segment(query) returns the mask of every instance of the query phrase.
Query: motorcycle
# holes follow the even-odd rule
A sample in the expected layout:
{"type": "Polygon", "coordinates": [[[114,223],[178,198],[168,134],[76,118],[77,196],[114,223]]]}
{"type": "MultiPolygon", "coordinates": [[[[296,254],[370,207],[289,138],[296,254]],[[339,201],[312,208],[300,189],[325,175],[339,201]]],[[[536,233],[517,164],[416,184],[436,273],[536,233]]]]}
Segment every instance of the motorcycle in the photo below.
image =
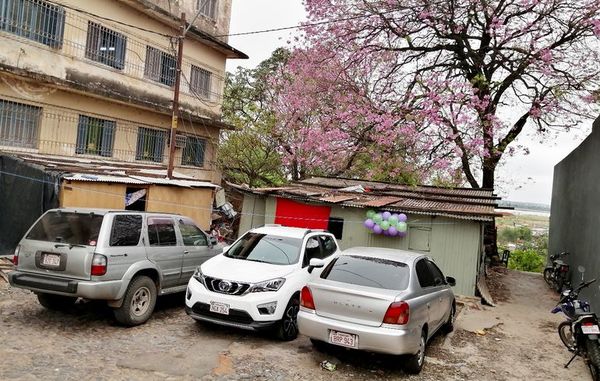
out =
{"type": "Polygon", "coordinates": [[[567,368],[577,356],[581,356],[584,360],[590,371],[594,381],[600,381],[600,329],[598,319],[595,313],[591,312],[590,305],[587,301],[578,299],[580,291],[594,283],[596,279],[585,282],[583,277],[585,270],[584,266],[579,266],[579,271],[582,275],[582,282],[576,289],[567,289],[562,292],[561,298],[556,307],[552,309],[552,313],[563,312],[568,319],[558,325],[558,333],[561,340],[570,352],[573,352],[573,356],[564,367],[567,368]]]}
{"type": "Polygon", "coordinates": [[[544,279],[548,285],[558,292],[562,291],[563,287],[568,288],[572,288],[568,280],[568,276],[570,268],[569,265],[559,258],[569,255],[569,252],[562,252],[560,253],[551,255],[549,259],[553,262],[544,269],[543,274],[544,279]]]}

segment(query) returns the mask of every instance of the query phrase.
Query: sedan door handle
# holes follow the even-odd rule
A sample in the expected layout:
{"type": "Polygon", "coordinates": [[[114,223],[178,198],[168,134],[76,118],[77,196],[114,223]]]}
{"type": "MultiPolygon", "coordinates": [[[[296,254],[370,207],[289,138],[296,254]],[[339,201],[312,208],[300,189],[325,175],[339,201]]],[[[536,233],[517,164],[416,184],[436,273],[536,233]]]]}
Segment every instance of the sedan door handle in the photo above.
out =
{"type": "Polygon", "coordinates": [[[189,254],[189,251],[185,250],[187,251],[182,252],[185,254],[189,254]]]}

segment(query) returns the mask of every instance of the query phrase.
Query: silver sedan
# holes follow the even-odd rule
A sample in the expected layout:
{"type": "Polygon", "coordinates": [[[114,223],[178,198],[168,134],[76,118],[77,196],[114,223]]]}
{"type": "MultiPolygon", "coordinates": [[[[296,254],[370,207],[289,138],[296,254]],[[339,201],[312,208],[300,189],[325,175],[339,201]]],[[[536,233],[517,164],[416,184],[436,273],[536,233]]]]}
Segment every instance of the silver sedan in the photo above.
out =
{"type": "Polygon", "coordinates": [[[401,250],[359,247],[346,250],[326,264],[319,260],[312,260],[308,271],[321,267],[323,271],[314,271],[310,281],[301,291],[301,306],[298,319],[300,333],[308,336],[316,346],[326,343],[357,349],[396,355],[406,355],[405,370],[410,373],[419,373],[423,366],[427,341],[440,329],[449,332],[453,330],[455,311],[455,299],[451,287],[455,285],[455,279],[445,276],[431,259],[421,254],[401,250]]]}

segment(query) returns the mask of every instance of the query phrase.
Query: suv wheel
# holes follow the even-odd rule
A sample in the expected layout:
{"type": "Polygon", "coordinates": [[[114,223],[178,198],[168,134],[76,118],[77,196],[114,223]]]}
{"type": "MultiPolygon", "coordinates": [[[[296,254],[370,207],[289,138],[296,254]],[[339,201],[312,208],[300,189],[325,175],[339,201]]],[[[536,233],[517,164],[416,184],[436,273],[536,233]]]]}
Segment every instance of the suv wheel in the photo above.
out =
{"type": "Polygon", "coordinates": [[[37,296],[39,303],[44,307],[48,309],[55,310],[64,310],[74,305],[78,297],[70,297],[58,295],[42,293],[38,293],[37,296]]]}
{"type": "Polygon", "coordinates": [[[122,306],[114,310],[114,314],[117,321],[122,324],[128,326],[133,326],[145,323],[150,317],[153,312],[156,303],[157,295],[156,285],[152,279],[146,276],[136,276],[131,282],[125,294],[122,306]]]}
{"type": "Polygon", "coordinates": [[[285,341],[290,341],[295,339],[298,335],[298,330],[297,317],[299,309],[299,300],[294,296],[289,302],[285,309],[283,316],[277,327],[277,335],[280,340],[285,341]]]}

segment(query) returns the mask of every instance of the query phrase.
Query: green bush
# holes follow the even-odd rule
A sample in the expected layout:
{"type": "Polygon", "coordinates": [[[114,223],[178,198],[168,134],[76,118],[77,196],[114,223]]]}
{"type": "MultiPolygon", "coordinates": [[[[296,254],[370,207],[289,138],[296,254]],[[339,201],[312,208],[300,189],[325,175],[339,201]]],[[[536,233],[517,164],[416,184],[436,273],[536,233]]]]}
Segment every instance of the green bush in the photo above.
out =
{"type": "Polygon", "coordinates": [[[545,256],[541,255],[536,251],[531,249],[524,250],[516,250],[512,252],[509,258],[508,267],[512,269],[531,272],[540,272],[543,270],[545,263],[545,256]]]}

